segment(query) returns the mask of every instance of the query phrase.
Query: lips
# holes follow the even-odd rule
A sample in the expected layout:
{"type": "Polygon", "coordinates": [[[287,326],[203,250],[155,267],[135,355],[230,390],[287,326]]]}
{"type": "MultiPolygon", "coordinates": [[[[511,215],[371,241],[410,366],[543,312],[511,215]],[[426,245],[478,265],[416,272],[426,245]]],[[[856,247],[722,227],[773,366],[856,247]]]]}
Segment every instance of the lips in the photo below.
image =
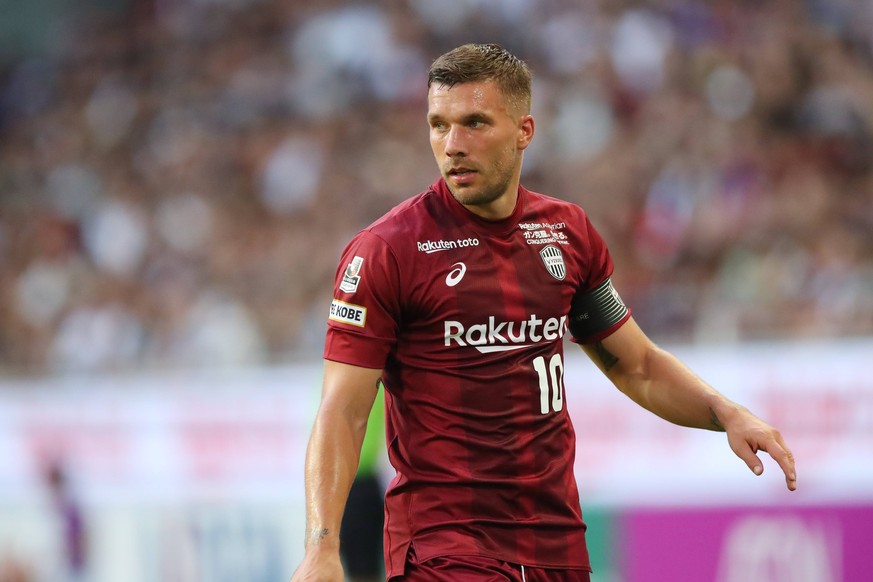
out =
{"type": "Polygon", "coordinates": [[[471,185],[475,182],[478,173],[474,170],[464,167],[450,168],[447,174],[447,179],[453,183],[457,187],[463,187],[471,185]]]}

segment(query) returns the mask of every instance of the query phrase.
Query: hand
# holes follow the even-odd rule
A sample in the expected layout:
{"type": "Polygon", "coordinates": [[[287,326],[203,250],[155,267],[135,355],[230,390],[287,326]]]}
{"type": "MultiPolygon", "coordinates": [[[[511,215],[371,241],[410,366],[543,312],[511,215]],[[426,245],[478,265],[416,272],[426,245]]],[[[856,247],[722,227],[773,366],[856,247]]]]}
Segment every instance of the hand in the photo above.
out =
{"type": "Polygon", "coordinates": [[[739,407],[735,411],[724,424],[730,446],[737,456],[741,458],[757,476],[763,473],[763,465],[756,453],[760,450],[767,452],[778,464],[784,473],[788,489],[792,491],[797,489],[795,463],[793,455],[788,448],[779,431],[758,418],[745,408],[739,407]]]}
{"type": "Polygon", "coordinates": [[[339,555],[337,551],[308,551],[303,561],[292,576],[291,582],[343,582],[345,578],[339,555]]]}

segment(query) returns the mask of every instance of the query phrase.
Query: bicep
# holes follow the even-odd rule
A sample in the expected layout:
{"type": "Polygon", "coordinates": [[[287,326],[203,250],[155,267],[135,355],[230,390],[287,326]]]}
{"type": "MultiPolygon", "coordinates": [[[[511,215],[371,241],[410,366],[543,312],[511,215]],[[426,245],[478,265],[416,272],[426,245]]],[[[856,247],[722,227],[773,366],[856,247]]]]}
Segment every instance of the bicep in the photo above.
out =
{"type": "Polygon", "coordinates": [[[581,348],[606,376],[622,390],[627,384],[627,380],[634,377],[645,375],[648,356],[655,347],[651,341],[644,333],[631,317],[617,330],[606,338],[596,342],[579,344],[581,348]]]}
{"type": "Polygon", "coordinates": [[[337,415],[355,424],[366,424],[371,409],[378,391],[377,383],[382,373],[381,369],[366,368],[325,359],[321,401],[319,416],[328,415],[337,415]]]}

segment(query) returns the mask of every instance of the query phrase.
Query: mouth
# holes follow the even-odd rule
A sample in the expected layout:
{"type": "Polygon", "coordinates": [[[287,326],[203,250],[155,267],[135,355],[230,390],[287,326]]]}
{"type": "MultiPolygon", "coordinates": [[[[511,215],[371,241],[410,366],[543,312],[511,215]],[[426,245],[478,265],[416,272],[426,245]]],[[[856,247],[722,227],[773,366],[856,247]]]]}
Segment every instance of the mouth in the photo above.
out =
{"type": "Polygon", "coordinates": [[[447,171],[447,175],[456,179],[460,180],[464,179],[468,179],[473,176],[477,172],[475,170],[465,167],[455,167],[451,168],[447,171]]]}

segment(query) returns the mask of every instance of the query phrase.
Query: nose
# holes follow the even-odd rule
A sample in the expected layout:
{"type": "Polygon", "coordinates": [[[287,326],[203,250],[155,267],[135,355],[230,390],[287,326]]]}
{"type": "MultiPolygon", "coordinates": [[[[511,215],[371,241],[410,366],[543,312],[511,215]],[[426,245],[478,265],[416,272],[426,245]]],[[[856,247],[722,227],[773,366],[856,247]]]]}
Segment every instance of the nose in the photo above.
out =
{"type": "Polygon", "coordinates": [[[467,155],[467,149],[465,135],[465,128],[458,126],[452,126],[447,133],[445,143],[445,152],[448,157],[462,157],[467,155]]]}

